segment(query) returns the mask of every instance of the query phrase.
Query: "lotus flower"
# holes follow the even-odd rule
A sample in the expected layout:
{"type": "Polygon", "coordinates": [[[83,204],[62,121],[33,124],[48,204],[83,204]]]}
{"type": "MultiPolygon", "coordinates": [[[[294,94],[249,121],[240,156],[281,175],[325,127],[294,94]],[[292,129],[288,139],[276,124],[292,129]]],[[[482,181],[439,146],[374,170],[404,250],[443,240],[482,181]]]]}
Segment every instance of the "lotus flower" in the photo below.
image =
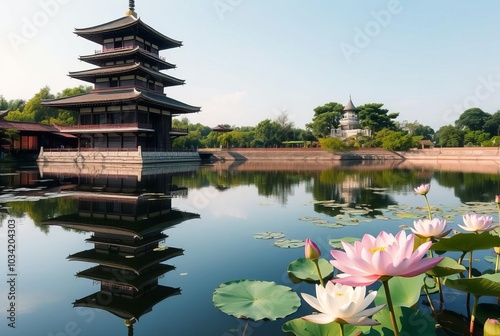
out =
{"type": "Polygon", "coordinates": [[[496,204],[500,204],[500,195],[496,195],[495,198],[495,202],[496,204]]]}
{"type": "Polygon", "coordinates": [[[336,322],[341,324],[362,325],[378,325],[379,323],[369,318],[367,318],[382,309],[385,305],[378,306],[373,308],[366,309],[373,301],[378,291],[373,291],[365,297],[366,291],[366,287],[354,287],[328,282],[326,288],[316,284],[316,297],[303,293],[301,294],[306,302],[320,313],[301,317],[305,320],[317,324],[327,324],[332,322],[336,322]]]}
{"type": "Polygon", "coordinates": [[[430,241],[422,244],[413,252],[414,242],[414,235],[409,233],[408,237],[405,232],[401,231],[395,236],[382,230],[377,237],[365,234],[361,241],[357,241],[352,245],[342,242],[343,247],[345,251],[332,250],[331,254],[335,260],[330,261],[333,266],[344,272],[332,281],[343,284],[353,286],[367,286],[375,282],[380,279],[385,280],[393,276],[412,277],[427,271],[432,268],[442,260],[442,257],[434,258],[423,258],[426,253],[432,244],[430,241]]]}
{"type": "Polygon", "coordinates": [[[414,188],[414,191],[418,194],[423,195],[425,195],[429,192],[430,188],[430,184],[423,184],[418,187],[414,188]]]}
{"type": "Polygon", "coordinates": [[[305,258],[311,260],[318,260],[321,255],[321,252],[319,248],[313,241],[308,238],[307,237],[305,244],[305,258]]]}
{"type": "Polygon", "coordinates": [[[466,231],[475,232],[486,231],[490,231],[496,228],[498,226],[492,224],[493,218],[485,216],[481,216],[474,214],[467,214],[463,216],[463,220],[465,225],[458,224],[459,227],[466,231]]]}
{"type": "Polygon", "coordinates": [[[437,218],[434,218],[431,220],[426,219],[422,220],[414,221],[414,228],[410,228],[413,233],[417,236],[421,238],[440,238],[444,237],[449,234],[451,230],[444,231],[446,228],[446,220],[441,220],[437,218]]]}

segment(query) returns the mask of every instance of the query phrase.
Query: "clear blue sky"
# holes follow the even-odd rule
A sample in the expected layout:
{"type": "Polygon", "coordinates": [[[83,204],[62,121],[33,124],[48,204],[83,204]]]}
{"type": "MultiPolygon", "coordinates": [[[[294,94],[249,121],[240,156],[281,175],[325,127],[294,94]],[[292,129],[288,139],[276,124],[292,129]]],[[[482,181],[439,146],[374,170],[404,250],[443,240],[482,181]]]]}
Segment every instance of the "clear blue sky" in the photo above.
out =
{"type": "MultiPolygon", "coordinates": [[[[476,106],[492,114],[500,108],[500,2],[492,0],[476,2],[462,0],[424,1],[396,0],[385,1],[291,0],[136,0],[136,11],[146,23],[168,36],[183,41],[184,47],[161,53],[178,68],[166,73],[186,80],[186,85],[165,90],[169,96],[202,108],[202,112],[189,116],[190,121],[212,126],[222,123],[253,126],[265,118],[273,119],[284,110],[297,127],[303,127],[313,118],[313,108],[331,101],[346,104],[351,93],[355,105],[375,102],[384,103],[390,112],[401,112],[398,121],[418,121],[434,128],[453,123],[466,108],[476,106]]],[[[91,54],[99,46],[73,34],[74,28],[84,28],[116,19],[124,15],[128,7],[128,0],[22,0],[4,5],[0,29],[1,72],[0,93],[7,99],[29,99],[46,84],[55,92],[85,83],[68,77],[66,73],[94,67],[77,59],[79,55],[91,54]]]]}

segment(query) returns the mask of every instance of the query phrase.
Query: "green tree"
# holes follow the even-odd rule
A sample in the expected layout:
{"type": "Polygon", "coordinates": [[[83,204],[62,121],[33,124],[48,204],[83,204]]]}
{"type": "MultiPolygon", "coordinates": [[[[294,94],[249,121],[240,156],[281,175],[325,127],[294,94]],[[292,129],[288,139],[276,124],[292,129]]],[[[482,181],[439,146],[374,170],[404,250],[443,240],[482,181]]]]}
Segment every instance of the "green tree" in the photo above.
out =
{"type": "Polygon", "coordinates": [[[348,149],[348,145],[345,142],[338,138],[326,137],[328,138],[319,138],[319,142],[322,148],[329,151],[333,152],[334,151],[343,151],[347,149],[348,149]]]}
{"type": "Polygon", "coordinates": [[[491,135],[488,133],[481,130],[471,131],[473,130],[467,129],[464,132],[464,146],[479,146],[484,142],[490,139],[491,135]]]}
{"type": "Polygon", "coordinates": [[[498,111],[494,113],[485,121],[483,128],[483,130],[487,132],[492,135],[500,136],[500,111],[498,111]]]}
{"type": "Polygon", "coordinates": [[[330,102],[324,105],[319,106],[314,109],[314,114],[313,121],[306,125],[306,129],[310,130],[314,135],[316,137],[325,137],[330,135],[331,129],[337,128],[339,124],[339,120],[342,118],[344,105],[334,102],[330,102]]]}
{"type": "Polygon", "coordinates": [[[370,129],[375,133],[385,128],[387,129],[394,130],[397,128],[394,120],[399,116],[399,113],[391,113],[386,109],[382,108],[383,104],[379,103],[369,103],[358,107],[358,114],[361,125],[370,129]]]}
{"type": "Polygon", "coordinates": [[[278,136],[280,129],[280,125],[276,121],[272,121],[269,119],[265,119],[258,124],[256,128],[255,133],[256,139],[261,140],[265,147],[272,147],[281,145],[281,140],[278,136]]]}
{"type": "Polygon", "coordinates": [[[442,147],[463,147],[464,143],[464,131],[461,130],[451,125],[442,126],[436,133],[437,144],[442,147]]]}
{"type": "Polygon", "coordinates": [[[455,122],[455,126],[460,129],[467,128],[474,131],[479,130],[484,130],[485,122],[492,117],[490,114],[485,112],[479,108],[470,108],[463,112],[460,116],[455,122]]]}
{"type": "Polygon", "coordinates": [[[404,151],[416,146],[414,137],[409,133],[405,131],[396,131],[388,129],[384,129],[376,133],[375,138],[376,142],[380,144],[381,147],[387,150],[394,151],[404,151]]]}
{"type": "Polygon", "coordinates": [[[1,95],[0,96],[0,111],[8,110],[9,108],[9,104],[7,100],[1,95]]]}

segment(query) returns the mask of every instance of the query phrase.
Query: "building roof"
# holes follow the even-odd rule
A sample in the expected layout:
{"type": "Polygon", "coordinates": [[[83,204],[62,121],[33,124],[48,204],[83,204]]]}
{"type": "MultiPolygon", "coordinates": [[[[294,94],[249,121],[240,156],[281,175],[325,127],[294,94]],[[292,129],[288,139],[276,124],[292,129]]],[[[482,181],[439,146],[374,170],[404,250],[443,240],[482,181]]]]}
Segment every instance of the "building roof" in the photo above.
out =
{"type": "Polygon", "coordinates": [[[171,69],[176,68],[176,65],[168,62],[163,58],[148,52],[145,50],[137,46],[138,47],[117,49],[101,52],[96,52],[95,54],[89,55],[80,56],[79,60],[92,64],[99,66],[103,65],[105,62],[124,59],[124,57],[133,56],[148,60],[150,63],[158,65],[160,70],[171,69]]]}
{"type": "Polygon", "coordinates": [[[146,24],[139,18],[130,15],[102,24],[87,28],[79,28],[75,29],[74,33],[89,40],[102,45],[105,39],[116,37],[123,37],[124,34],[129,34],[147,38],[145,39],[158,46],[160,50],[183,46],[182,42],[166,36],[146,24]]]}
{"type": "Polygon", "coordinates": [[[45,100],[41,102],[45,106],[55,107],[69,109],[77,109],[84,106],[103,105],[115,105],[118,103],[126,104],[131,103],[143,102],[163,108],[170,109],[172,113],[179,114],[199,112],[201,107],[192,106],[168,97],[164,94],[160,94],[147,91],[138,91],[133,88],[115,88],[107,90],[96,90],[83,94],[70,97],[50,100],[45,100]]]}
{"type": "Polygon", "coordinates": [[[181,85],[186,81],[165,74],[159,71],[154,70],[142,65],[139,63],[132,63],[132,64],[113,66],[108,66],[92,69],[74,72],[70,72],[69,75],[70,77],[90,82],[95,84],[95,78],[102,77],[106,77],[112,75],[126,74],[130,74],[138,72],[142,72],[144,75],[150,75],[146,77],[152,77],[161,82],[166,86],[170,86],[181,85]]]}
{"type": "Polygon", "coordinates": [[[7,129],[11,129],[21,131],[41,132],[58,134],[59,130],[56,125],[52,125],[36,123],[20,122],[10,121],[0,118],[0,129],[4,130],[7,129]]]}
{"type": "Polygon", "coordinates": [[[219,132],[231,132],[232,130],[231,128],[227,128],[223,125],[218,125],[214,127],[213,126],[212,131],[219,132]]]}
{"type": "Polygon", "coordinates": [[[350,98],[348,103],[346,105],[343,110],[346,111],[355,111],[359,110],[359,109],[355,107],[351,99],[352,98],[350,98]]]}

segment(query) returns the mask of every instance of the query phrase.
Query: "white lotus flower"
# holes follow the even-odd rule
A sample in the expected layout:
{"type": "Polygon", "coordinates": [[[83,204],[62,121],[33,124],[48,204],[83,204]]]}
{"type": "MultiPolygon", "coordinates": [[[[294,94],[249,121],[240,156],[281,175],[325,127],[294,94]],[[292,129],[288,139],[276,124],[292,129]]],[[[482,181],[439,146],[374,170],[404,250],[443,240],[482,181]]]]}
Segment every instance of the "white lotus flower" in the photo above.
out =
{"type": "Polygon", "coordinates": [[[463,220],[465,225],[458,224],[459,227],[466,231],[475,232],[486,231],[490,231],[496,228],[498,225],[492,224],[493,218],[486,216],[481,216],[474,214],[467,214],[463,216],[463,220]]]}
{"type": "Polygon", "coordinates": [[[446,226],[446,220],[442,220],[437,218],[433,218],[432,220],[426,219],[422,220],[414,221],[414,228],[410,228],[413,233],[417,236],[421,238],[440,238],[444,237],[450,233],[451,229],[446,231],[445,232],[446,226]]]}
{"type": "Polygon", "coordinates": [[[328,282],[326,286],[316,285],[316,297],[304,293],[300,293],[306,302],[320,313],[305,316],[301,319],[318,324],[327,324],[333,322],[344,324],[371,326],[380,324],[378,322],[367,317],[383,309],[385,305],[381,305],[373,308],[366,309],[373,301],[378,291],[373,291],[365,297],[366,291],[366,287],[363,286],[353,287],[336,283],[328,282]]]}

